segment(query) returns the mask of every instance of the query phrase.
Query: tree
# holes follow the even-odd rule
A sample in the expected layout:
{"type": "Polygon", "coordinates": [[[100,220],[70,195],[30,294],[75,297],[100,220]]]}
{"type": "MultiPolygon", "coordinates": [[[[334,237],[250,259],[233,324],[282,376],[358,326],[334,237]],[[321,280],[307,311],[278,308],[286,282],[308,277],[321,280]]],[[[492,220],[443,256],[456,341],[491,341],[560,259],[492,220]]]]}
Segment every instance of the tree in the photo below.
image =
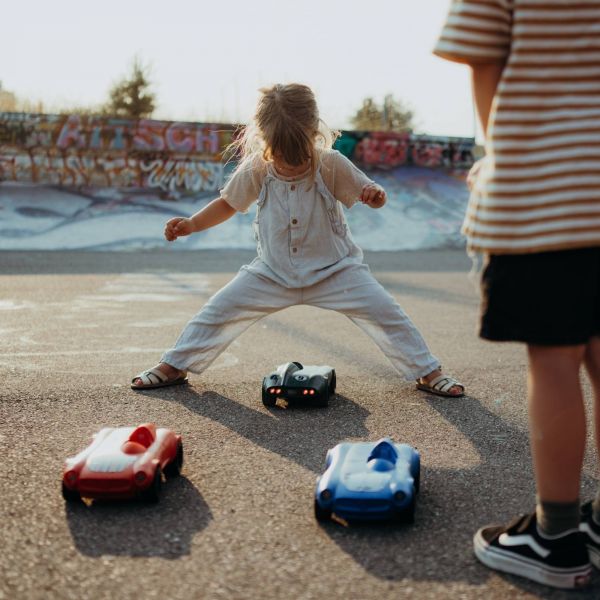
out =
{"type": "Polygon", "coordinates": [[[133,60],[131,74],[115,84],[111,89],[109,93],[109,101],[104,107],[104,112],[112,115],[135,119],[150,117],[156,108],[156,98],[155,93],[150,90],[151,83],[148,77],[148,67],[144,66],[137,57],[133,60]]]}
{"type": "Polygon", "coordinates": [[[9,91],[4,89],[0,80],[0,112],[9,112],[17,110],[17,99],[15,94],[9,91]]]}
{"type": "Polygon", "coordinates": [[[396,99],[390,94],[385,97],[383,105],[379,105],[371,97],[365,98],[362,106],[351,119],[353,125],[357,130],[374,131],[412,132],[414,126],[413,121],[414,116],[413,112],[406,107],[402,101],[396,99]]]}

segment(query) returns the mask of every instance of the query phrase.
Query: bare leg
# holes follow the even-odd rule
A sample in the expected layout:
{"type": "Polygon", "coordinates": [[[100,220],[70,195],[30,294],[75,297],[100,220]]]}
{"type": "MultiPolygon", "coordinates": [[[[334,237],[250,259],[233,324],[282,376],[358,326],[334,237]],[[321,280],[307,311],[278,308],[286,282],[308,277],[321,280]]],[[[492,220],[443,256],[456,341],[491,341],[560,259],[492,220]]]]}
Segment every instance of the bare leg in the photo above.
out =
{"type": "Polygon", "coordinates": [[[537,491],[540,500],[545,502],[568,503],[577,501],[579,497],[580,476],[585,446],[586,434],[585,413],[579,373],[586,349],[585,345],[571,346],[536,346],[528,345],[529,359],[528,396],[529,404],[530,437],[537,491]]]}

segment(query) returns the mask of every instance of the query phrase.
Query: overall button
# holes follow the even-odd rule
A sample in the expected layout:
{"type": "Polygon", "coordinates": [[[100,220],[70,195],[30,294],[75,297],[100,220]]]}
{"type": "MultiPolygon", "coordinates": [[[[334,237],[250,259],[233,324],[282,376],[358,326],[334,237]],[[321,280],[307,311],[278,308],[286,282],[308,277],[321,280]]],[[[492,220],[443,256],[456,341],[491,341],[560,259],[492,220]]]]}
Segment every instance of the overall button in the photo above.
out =
{"type": "Polygon", "coordinates": [[[298,223],[298,220],[294,218],[293,218],[291,222],[294,226],[295,225],[298,223]]]}
{"type": "Polygon", "coordinates": [[[293,249],[292,247],[292,252],[295,253],[297,252],[297,248],[295,246],[293,249]]]}
{"type": "Polygon", "coordinates": [[[296,187],[295,185],[291,185],[291,188],[290,188],[293,192],[296,188],[296,187]]]}

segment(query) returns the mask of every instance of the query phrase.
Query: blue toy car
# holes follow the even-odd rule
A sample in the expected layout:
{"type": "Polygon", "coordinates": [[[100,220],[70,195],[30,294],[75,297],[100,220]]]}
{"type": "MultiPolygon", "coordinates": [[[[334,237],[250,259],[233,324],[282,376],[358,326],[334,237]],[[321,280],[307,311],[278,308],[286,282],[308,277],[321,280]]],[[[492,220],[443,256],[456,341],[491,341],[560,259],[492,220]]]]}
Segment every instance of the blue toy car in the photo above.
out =
{"type": "Polygon", "coordinates": [[[304,366],[298,362],[289,362],[278,366],[275,371],[264,377],[262,388],[262,401],[265,406],[270,407],[275,406],[277,399],[282,398],[288,401],[298,401],[316,406],[327,407],[330,397],[334,395],[336,386],[336,377],[335,370],[329,366],[304,366]]]}
{"type": "Polygon", "coordinates": [[[366,521],[391,520],[406,523],[414,523],[415,504],[420,482],[420,456],[417,450],[407,444],[396,444],[389,438],[384,438],[376,442],[341,443],[328,451],[326,461],[326,470],[317,480],[314,506],[316,519],[322,521],[330,519],[333,514],[346,521],[366,521]]]}

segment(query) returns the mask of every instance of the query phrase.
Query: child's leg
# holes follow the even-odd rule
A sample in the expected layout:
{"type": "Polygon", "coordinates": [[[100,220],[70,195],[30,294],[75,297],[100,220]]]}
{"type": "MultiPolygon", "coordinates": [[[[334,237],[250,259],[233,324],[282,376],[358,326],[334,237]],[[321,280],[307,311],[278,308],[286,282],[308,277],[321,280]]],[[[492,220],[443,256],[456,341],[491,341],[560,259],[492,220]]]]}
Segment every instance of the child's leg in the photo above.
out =
{"type": "Polygon", "coordinates": [[[586,346],[542,346],[528,345],[529,368],[528,391],[531,447],[538,497],[542,502],[555,503],[568,503],[577,502],[579,497],[580,478],[586,439],[586,421],[580,379],[580,368],[584,358],[586,346]]]}
{"type": "Polygon", "coordinates": [[[586,585],[590,581],[591,567],[584,535],[580,532],[579,487],[586,437],[585,412],[579,374],[585,351],[586,345],[546,346],[529,344],[528,348],[529,360],[528,382],[529,426],[537,494],[536,513],[519,517],[505,525],[493,525],[481,528],[474,537],[474,551],[480,561],[491,568],[525,577],[554,587],[573,588],[586,585]]]}
{"type": "Polygon", "coordinates": [[[371,337],[388,358],[396,369],[409,381],[414,381],[433,372],[439,368],[439,360],[432,355],[420,333],[398,304],[373,276],[365,265],[359,265],[344,270],[313,286],[304,289],[303,303],[343,313],[371,337]]]}
{"type": "Polygon", "coordinates": [[[269,280],[250,273],[242,269],[234,279],[212,297],[197,314],[190,320],[177,340],[174,347],[164,353],[160,363],[165,363],[180,370],[200,373],[208,367],[228,345],[258,319],[299,302],[299,290],[289,289],[269,280]]]}

